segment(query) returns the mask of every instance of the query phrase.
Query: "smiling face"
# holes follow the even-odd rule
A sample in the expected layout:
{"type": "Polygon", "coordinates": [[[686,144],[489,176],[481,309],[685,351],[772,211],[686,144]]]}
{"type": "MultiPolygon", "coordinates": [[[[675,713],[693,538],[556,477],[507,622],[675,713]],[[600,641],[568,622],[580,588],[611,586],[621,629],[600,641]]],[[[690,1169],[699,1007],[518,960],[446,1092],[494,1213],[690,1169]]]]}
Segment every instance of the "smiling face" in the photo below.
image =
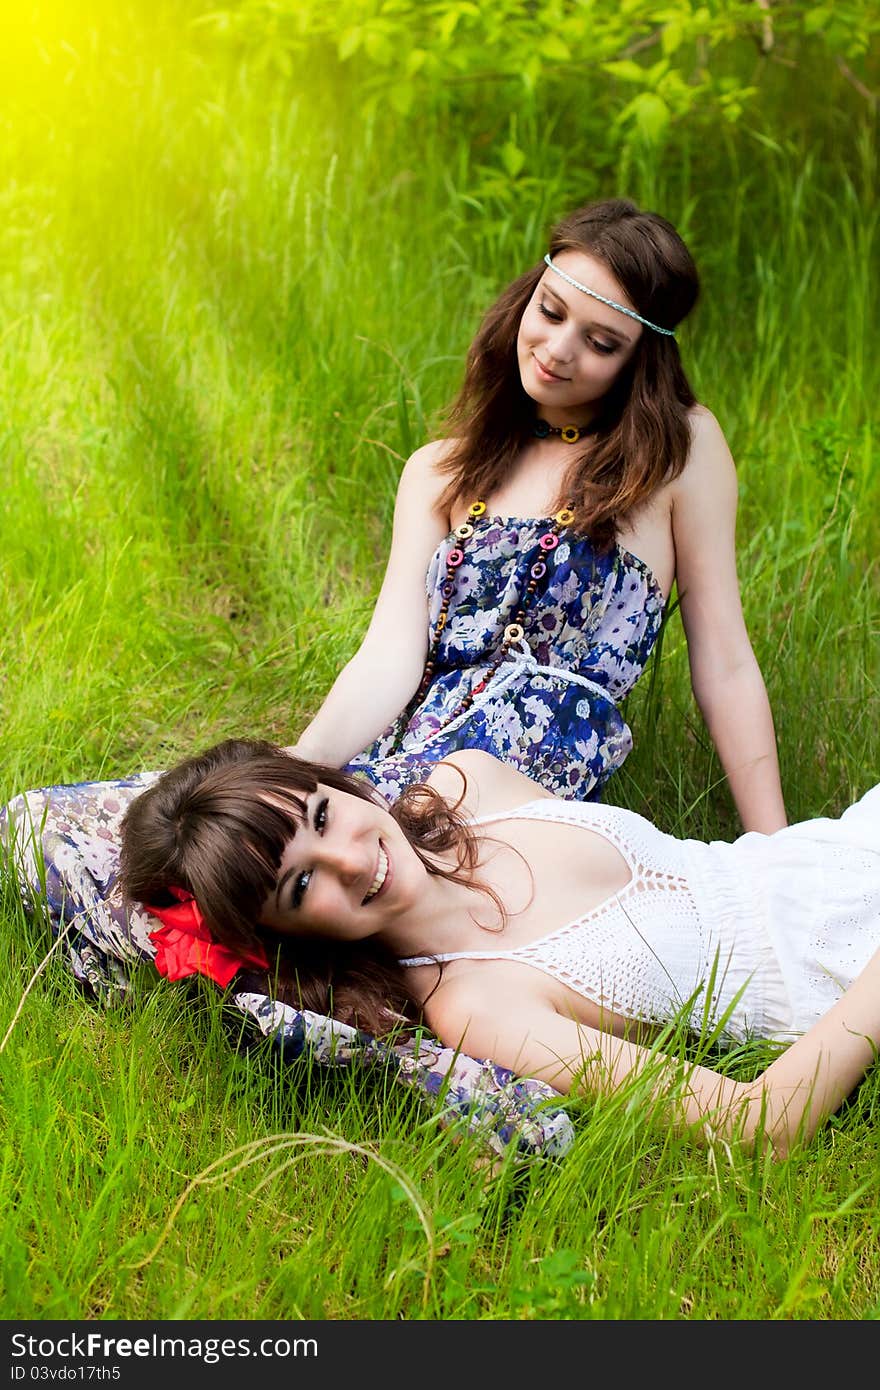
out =
{"type": "MultiPolygon", "coordinates": [[[[518,362],[523,389],[539,405],[541,416],[553,425],[586,424],[595,416],[598,405],[632,357],[643,331],[642,325],[568,284],[548,266],[523,313],[517,340],[518,362]]],[[[554,264],[581,283],[628,308],[635,308],[614,276],[602,262],[581,252],[568,250],[554,255],[554,264]]]]}
{"type": "Polygon", "coordinates": [[[384,809],[366,800],[319,784],[305,801],[305,818],[286,845],[281,858],[275,890],[264,902],[260,923],[283,935],[317,935],[340,940],[361,940],[374,935],[400,920],[419,903],[428,874],[400,827],[384,809]]]}

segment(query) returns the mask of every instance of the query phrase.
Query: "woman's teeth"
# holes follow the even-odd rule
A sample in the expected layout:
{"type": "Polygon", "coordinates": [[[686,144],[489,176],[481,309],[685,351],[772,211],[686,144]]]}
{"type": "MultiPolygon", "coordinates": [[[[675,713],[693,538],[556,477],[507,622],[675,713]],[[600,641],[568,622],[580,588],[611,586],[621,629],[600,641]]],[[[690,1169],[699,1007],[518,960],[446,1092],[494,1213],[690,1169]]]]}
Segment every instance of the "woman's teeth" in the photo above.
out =
{"type": "Polygon", "coordinates": [[[388,871],[388,857],[380,844],[379,850],[377,868],[374,879],[364,899],[364,903],[368,902],[376,895],[383,885],[388,871]]]}

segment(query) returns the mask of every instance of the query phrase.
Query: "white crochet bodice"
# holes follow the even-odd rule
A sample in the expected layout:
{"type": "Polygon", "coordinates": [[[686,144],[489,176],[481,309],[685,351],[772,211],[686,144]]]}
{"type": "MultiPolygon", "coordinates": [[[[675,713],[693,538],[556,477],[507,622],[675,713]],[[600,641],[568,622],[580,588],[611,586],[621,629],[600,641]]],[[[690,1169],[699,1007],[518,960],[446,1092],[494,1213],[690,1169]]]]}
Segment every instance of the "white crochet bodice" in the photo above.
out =
{"type": "Polygon", "coordinates": [[[611,805],[541,799],[500,815],[474,820],[475,826],[523,818],[579,825],[601,835],[617,848],[630,870],[628,885],[583,915],[529,944],[514,948],[449,953],[403,959],[404,966],[464,959],[513,960],[535,966],[593,1002],[632,1019],[659,1022],[684,1010],[693,1028],[731,1009],[724,1030],[738,1036],[761,1026],[762,989],[754,981],[755,959],[768,951],[755,901],[730,857],[731,845],[679,840],[664,833],[635,813],[611,805]],[[735,997],[749,981],[750,1000],[735,997]]]}

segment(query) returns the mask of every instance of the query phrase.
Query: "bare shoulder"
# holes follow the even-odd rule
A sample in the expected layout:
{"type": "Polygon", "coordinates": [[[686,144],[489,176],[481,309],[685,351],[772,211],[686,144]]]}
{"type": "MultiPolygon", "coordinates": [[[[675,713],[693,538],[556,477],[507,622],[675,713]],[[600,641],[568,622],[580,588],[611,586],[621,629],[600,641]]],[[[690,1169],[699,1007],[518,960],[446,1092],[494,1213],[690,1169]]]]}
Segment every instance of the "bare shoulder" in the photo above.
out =
{"type": "Polygon", "coordinates": [[[470,970],[458,971],[452,974],[445,970],[426,1002],[424,1012],[428,1025],[446,1046],[455,1048],[462,1047],[467,1051],[476,1041],[475,1030],[482,1021],[483,1028],[488,1023],[493,1005],[493,991],[488,987],[492,977],[491,972],[470,970]]]}
{"type": "Polygon", "coordinates": [[[529,1040],[551,1035],[557,1016],[548,989],[536,972],[525,972],[515,963],[494,960],[487,969],[485,963],[460,962],[456,972],[446,972],[426,1003],[425,1013],[429,1026],[448,1047],[461,1047],[472,1055],[489,1058],[513,1071],[525,1073],[530,1070],[529,1040]]]}
{"type": "Polygon", "coordinates": [[[723,430],[716,416],[705,405],[697,404],[688,413],[692,441],[689,457],[689,463],[693,461],[699,462],[706,458],[716,458],[720,456],[732,462],[732,456],[723,430]]]}
{"type": "Polygon", "coordinates": [[[459,803],[462,810],[469,816],[491,815],[515,808],[530,801],[551,796],[542,786],[488,752],[475,749],[460,749],[436,765],[427,782],[451,803],[459,803]]]}
{"type": "MultiPolygon", "coordinates": [[[[400,476],[397,489],[396,509],[399,515],[407,518],[413,513],[429,515],[439,511],[438,505],[439,499],[449,480],[447,474],[441,469],[454,441],[445,439],[430,441],[416,449],[407,459],[400,476]]],[[[448,517],[443,517],[444,526],[448,530],[448,517]]]]}
{"type": "Polygon", "coordinates": [[[702,429],[710,429],[714,428],[720,430],[720,426],[714,413],[703,403],[698,402],[688,410],[688,418],[691,425],[692,432],[702,429]]]}
{"type": "Polygon", "coordinates": [[[456,443],[454,439],[445,438],[429,441],[418,448],[409,456],[403,469],[404,474],[414,474],[424,477],[440,476],[440,469],[456,443]]]}
{"type": "Polygon", "coordinates": [[[688,412],[692,440],[687,462],[682,472],[673,484],[676,499],[692,497],[696,499],[720,490],[723,494],[735,496],[737,489],[735,463],[723,431],[715,415],[705,406],[698,404],[688,412]]]}

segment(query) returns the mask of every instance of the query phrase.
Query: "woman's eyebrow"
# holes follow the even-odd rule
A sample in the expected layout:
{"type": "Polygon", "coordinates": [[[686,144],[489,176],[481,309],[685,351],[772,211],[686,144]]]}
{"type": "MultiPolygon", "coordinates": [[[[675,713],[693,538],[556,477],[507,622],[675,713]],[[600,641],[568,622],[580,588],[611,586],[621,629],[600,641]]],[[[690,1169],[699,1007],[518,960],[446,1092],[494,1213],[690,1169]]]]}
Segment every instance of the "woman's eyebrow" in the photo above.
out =
{"type": "MultiPolygon", "coordinates": [[[[624,333],[616,328],[594,320],[584,325],[585,328],[605,333],[617,339],[627,345],[631,344],[631,339],[624,333]]],[[[557,301],[567,312],[571,313],[571,307],[568,302],[559,295],[548,283],[544,282],[541,286],[542,291],[557,301]]]]}
{"type": "Polygon", "coordinates": [[[276,908],[280,908],[280,900],[282,891],[290,878],[297,872],[296,866],[291,866],[282,876],[277,883],[274,896],[274,900],[276,908]]]}

